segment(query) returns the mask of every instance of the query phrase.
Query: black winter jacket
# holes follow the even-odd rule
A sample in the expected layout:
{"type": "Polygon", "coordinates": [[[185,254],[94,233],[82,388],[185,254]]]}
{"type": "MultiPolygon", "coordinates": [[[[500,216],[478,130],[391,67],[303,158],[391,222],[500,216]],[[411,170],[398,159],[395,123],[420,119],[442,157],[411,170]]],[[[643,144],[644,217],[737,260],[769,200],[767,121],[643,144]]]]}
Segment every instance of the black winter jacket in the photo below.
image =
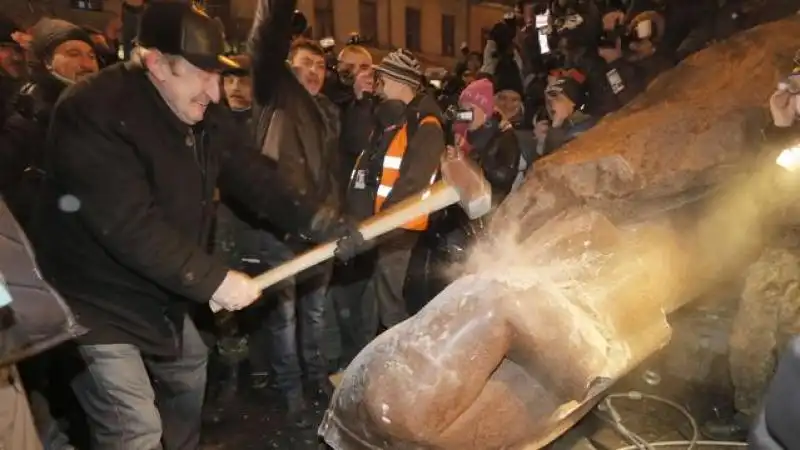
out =
{"type": "Polygon", "coordinates": [[[13,111],[13,104],[15,97],[19,91],[20,87],[23,83],[6,75],[2,69],[0,69],[0,127],[2,127],[4,123],[13,111]]]}
{"type": "Polygon", "coordinates": [[[369,146],[370,136],[375,126],[375,98],[371,96],[342,105],[342,126],[340,140],[340,182],[346,188],[349,182],[351,173],[354,167],[359,154],[369,146]]]}
{"type": "Polygon", "coordinates": [[[35,224],[40,228],[41,248],[36,248],[45,277],[65,297],[83,324],[92,330],[80,341],[89,344],[127,343],[137,345],[147,354],[174,356],[180,349],[181,326],[190,303],[206,305],[229,268],[207,253],[213,215],[215,188],[257,211],[262,219],[286,230],[304,229],[314,222],[316,208],[294,195],[269,159],[262,157],[238,128],[225,106],[210,104],[202,123],[191,128],[178,119],[160,96],[141,68],[130,63],[115,65],[67,89],[54,109],[45,156],[46,181],[35,224]]]}
{"type": "Polygon", "coordinates": [[[59,96],[66,86],[64,82],[56,78],[49,73],[43,71],[35,74],[32,82],[24,85],[14,102],[14,111],[0,131],[0,179],[6,180],[0,184],[0,189],[8,206],[30,238],[32,238],[29,221],[39,195],[43,178],[42,157],[51,112],[59,96]]]}
{"type": "Polygon", "coordinates": [[[481,129],[467,133],[467,139],[474,147],[469,156],[474,159],[482,169],[487,180],[492,187],[493,204],[498,204],[510,193],[514,180],[518,174],[520,159],[520,147],[514,130],[509,123],[504,122],[492,117],[481,129]]]}
{"type": "Polygon", "coordinates": [[[370,136],[375,126],[375,108],[378,101],[377,97],[371,94],[363,95],[361,99],[356,98],[353,86],[342,82],[339,76],[328,76],[322,91],[340,109],[341,125],[338,156],[340,165],[337,180],[345,193],[350,180],[350,176],[359,155],[369,144],[370,136]]]}

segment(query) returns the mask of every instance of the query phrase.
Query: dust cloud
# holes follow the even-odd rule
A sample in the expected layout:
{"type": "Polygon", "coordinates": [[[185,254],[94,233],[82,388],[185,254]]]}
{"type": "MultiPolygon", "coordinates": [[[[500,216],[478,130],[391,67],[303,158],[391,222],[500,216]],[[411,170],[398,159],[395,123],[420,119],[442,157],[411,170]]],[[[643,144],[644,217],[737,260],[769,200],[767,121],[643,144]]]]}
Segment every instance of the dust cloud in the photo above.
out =
{"type": "MultiPolygon", "coordinates": [[[[665,316],[730,279],[739,277],[774,234],[790,217],[788,208],[800,190],[800,173],[792,173],[775,164],[774,154],[757,161],[748,160],[698,205],[671,212],[659,218],[615,224],[602,211],[583,206],[565,210],[534,231],[526,233],[516,225],[477,242],[472,249],[465,265],[449,268],[449,275],[456,277],[467,273],[500,282],[508,288],[507,300],[520,316],[540,314],[542,310],[561,303],[565,315],[570,314],[570,325],[563,329],[566,352],[569,341],[597,333],[602,334],[575,360],[593,361],[591,365],[605,376],[617,379],[669,341],[670,331],[665,316]],[[576,336],[576,330],[585,329],[581,337],[576,336]],[[536,298],[529,298],[532,292],[538,293],[536,298]]],[[[533,335],[541,330],[522,330],[533,335]]]]}
{"type": "Polygon", "coordinates": [[[465,265],[449,267],[446,273],[452,277],[461,276],[465,271],[504,281],[511,287],[523,288],[539,284],[549,284],[562,289],[581,289],[586,297],[603,297],[625,284],[635,284],[639,295],[655,289],[663,291],[646,297],[658,309],[673,311],[718,283],[737,276],[758,254],[780,227],[792,222],[791,204],[800,194],[800,172],[791,172],[775,164],[775,155],[771,154],[756,162],[750,158],[734,171],[726,183],[718,187],[703,201],[705,205],[689,212],[678,210],[644,222],[613,223],[601,210],[582,206],[562,211],[540,228],[526,233],[514,224],[474,244],[465,265]]]}

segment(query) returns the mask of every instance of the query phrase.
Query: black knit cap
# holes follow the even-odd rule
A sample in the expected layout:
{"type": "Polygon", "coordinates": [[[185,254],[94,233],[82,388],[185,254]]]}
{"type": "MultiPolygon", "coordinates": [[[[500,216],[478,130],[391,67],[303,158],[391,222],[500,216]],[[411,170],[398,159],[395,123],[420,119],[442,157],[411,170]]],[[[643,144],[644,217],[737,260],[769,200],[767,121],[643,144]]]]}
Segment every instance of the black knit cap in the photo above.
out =
{"type": "Polygon", "coordinates": [[[22,30],[14,21],[9,18],[5,16],[0,15],[0,45],[19,45],[12,37],[13,34],[22,30]]]}
{"type": "Polygon", "coordinates": [[[156,49],[165,54],[181,56],[197,67],[206,70],[227,70],[240,68],[237,63],[224,55],[225,49],[224,37],[218,23],[194,6],[182,2],[168,1],[159,1],[151,4],[146,8],[140,20],[137,40],[137,44],[143,47],[156,49]]]}
{"type": "Polygon", "coordinates": [[[45,61],[49,59],[57,47],[63,43],[69,41],[82,41],[93,47],[90,35],[82,28],[70,22],[64,20],[51,18],[43,18],[34,25],[31,31],[32,38],[31,43],[31,49],[35,57],[41,61],[45,61]]]}
{"type": "Polygon", "coordinates": [[[504,91],[512,91],[522,96],[524,95],[523,83],[518,68],[512,60],[512,66],[507,68],[497,67],[493,76],[495,93],[498,93],[504,91]]]}

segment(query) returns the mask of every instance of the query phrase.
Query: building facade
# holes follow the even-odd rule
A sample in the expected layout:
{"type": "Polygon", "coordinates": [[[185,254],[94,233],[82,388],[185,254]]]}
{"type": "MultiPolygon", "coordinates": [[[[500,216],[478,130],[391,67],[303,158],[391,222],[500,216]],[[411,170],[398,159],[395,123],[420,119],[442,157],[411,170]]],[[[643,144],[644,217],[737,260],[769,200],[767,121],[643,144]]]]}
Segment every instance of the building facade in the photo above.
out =
{"type": "MultiPolygon", "coordinates": [[[[298,0],[298,7],[307,17],[311,26],[312,38],[319,39],[331,36],[339,43],[344,43],[352,32],[370,38],[377,56],[392,48],[406,48],[416,53],[426,66],[438,66],[449,68],[456,61],[462,44],[466,43],[471,50],[481,51],[489,29],[500,20],[511,8],[497,3],[487,2],[476,4],[469,0],[298,0]]],[[[257,0],[231,0],[231,15],[238,33],[251,24],[257,0]]]]}
{"type": "MultiPolygon", "coordinates": [[[[378,57],[392,48],[406,48],[415,52],[426,66],[452,67],[458,56],[463,43],[467,43],[470,50],[481,51],[489,29],[500,20],[511,8],[498,2],[476,2],[472,0],[298,0],[298,8],[308,17],[313,38],[318,39],[331,36],[339,43],[345,42],[350,34],[356,32],[371,39],[373,49],[378,57]]],[[[119,14],[123,0],[4,0],[4,11],[28,23],[42,15],[56,15],[83,25],[90,25],[101,30],[119,14]]],[[[210,15],[219,17],[225,25],[229,39],[243,41],[249,32],[258,0],[200,0],[210,15]]],[[[144,0],[127,0],[134,3],[140,3],[144,0]]]]}

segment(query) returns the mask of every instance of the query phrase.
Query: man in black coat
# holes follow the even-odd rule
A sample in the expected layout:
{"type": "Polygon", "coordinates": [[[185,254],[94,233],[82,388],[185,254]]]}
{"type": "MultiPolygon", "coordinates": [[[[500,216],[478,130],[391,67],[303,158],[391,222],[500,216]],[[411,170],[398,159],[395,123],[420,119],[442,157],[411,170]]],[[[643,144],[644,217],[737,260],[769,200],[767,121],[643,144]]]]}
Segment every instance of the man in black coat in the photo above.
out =
{"type": "Polygon", "coordinates": [[[130,62],[109,68],[68,88],[54,108],[45,156],[45,187],[37,220],[41,230],[40,262],[45,276],[66,299],[89,332],[77,341],[87,369],[72,382],[73,389],[88,417],[93,449],[197,449],[206,374],[207,350],[188,314],[191,307],[219,307],[235,312],[258,300],[262,290],[249,276],[232,270],[206,252],[214,210],[213,199],[215,188],[246,205],[260,218],[286,230],[300,229],[312,239],[330,239],[349,227],[333,212],[288,189],[271,162],[250,149],[226,108],[220,105],[220,71],[236,64],[222,55],[224,44],[216,22],[188,4],[165,2],[150,5],[141,19],[137,48],[130,62]],[[156,379],[159,388],[158,409],[150,374],[156,379]]]}

